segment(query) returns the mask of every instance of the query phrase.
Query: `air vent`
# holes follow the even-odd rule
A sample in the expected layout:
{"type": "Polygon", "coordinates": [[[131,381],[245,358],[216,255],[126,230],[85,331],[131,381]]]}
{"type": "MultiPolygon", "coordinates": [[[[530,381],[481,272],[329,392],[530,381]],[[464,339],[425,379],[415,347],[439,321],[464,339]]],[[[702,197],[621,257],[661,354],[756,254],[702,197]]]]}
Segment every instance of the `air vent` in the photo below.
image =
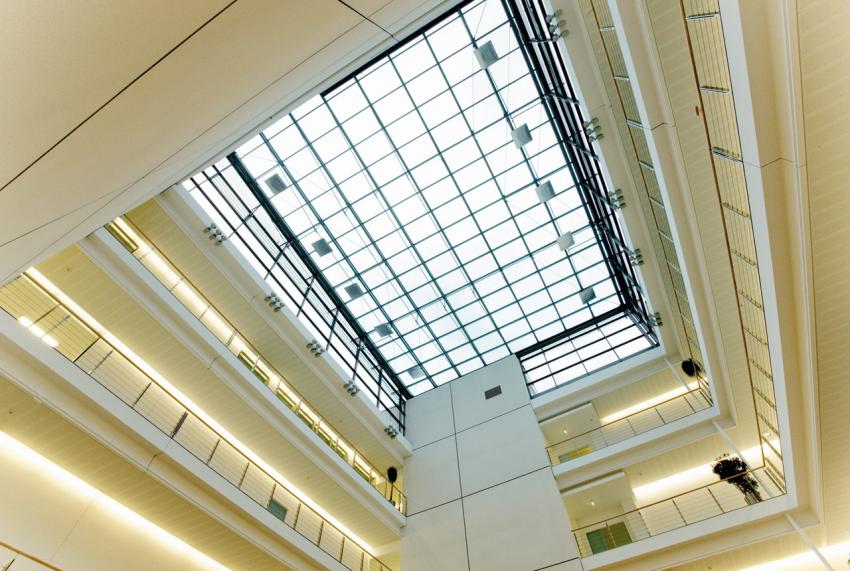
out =
{"type": "Polygon", "coordinates": [[[502,394],[502,390],[500,385],[498,385],[485,391],[484,394],[485,400],[488,400],[494,397],[498,396],[502,394]]]}

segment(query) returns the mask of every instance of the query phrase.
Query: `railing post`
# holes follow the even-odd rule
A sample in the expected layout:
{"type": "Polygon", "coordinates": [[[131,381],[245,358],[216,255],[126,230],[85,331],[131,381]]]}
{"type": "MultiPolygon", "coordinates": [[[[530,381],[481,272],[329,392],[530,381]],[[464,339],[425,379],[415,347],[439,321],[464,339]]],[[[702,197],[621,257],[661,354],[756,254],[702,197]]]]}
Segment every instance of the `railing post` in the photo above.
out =
{"type": "Polygon", "coordinates": [[[221,441],[220,437],[216,442],[210,454],[205,463],[207,466],[210,463],[221,441]]]}
{"type": "Polygon", "coordinates": [[[638,434],[636,430],[632,424],[629,418],[630,417],[625,417],[625,419],[632,433],[632,436],[636,436],[638,434]]]}
{"type": "Polygon", "coordinates": [[[319,531],[317,540],[316,545],[321,548],[321,543],[325,521],[323,518],[320,522],[320,524],[319,531]]]}
{"type": "Polygon", "coordinates": [[[297,527],[298,520],[300,513],[302,505],[302,503],[299,499],[298,507],[297,505],[295,517],[293,523],[293,529],[296,529],[297,527]]]}
{"type": "Polygon", "coordinates": [[[236,487],[241,489],[242,485],[249,469],[251,465],[251,461],[246,461],[246,467],[236,487]]]}
{"type": "Polygon", "coordinates": [[[182,426],[188,416],[188,411],[184,411],[184,412],[176,424],[169,437],[173,439],[182,426]]]}
{"type": "Polygon", "coordinates": [[[675,500],[676,499],[671,499],[671,501],[683,523],[683,525],[688,525],[686,520],[683,515],[678,505],[675,500]]]}
{"type": "Polygon", "coordinates": [[[75,364],[76,364],[78,360],[90,350],[99,340],[100,342],[100,338],[96,336],[95,340],[90,344],[80,353],[71,361],[75,364]]]}
{"type": "Polygon", "coordinates": [[[339,556],[338,561],[342,562],[343,558],[346,536],[344,535],[343,534],[342,538],[339,556]]]}
{"type": "MultiPolygon", "coordinates": [[[[93,375],[96,370],[104,363],[107,358],[111,356],[114,351],[114,349],[110,349],[104,357],[95,366],[92,370],[88,372],[88,375],[93,375]]],[[[99,337],[99,339],[103,339],[101,338],[99,337]]]]}
{"type": "Polygon", "coordinates": [[[721,514],[725,512],[723,508],[713,493],[710,488],[706,488],[706,489],[718,507],[719,509],[721,514]]]}

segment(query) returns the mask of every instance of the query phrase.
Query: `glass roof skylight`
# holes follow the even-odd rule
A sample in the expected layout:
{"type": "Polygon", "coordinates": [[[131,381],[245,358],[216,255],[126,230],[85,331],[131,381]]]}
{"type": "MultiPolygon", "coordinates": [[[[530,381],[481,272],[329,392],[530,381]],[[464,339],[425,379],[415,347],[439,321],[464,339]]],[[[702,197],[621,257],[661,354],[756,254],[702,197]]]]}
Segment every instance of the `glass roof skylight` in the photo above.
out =
{"type": "Polygon", "coordinates": [[[479,1],[466,6],[323,95],[315,96],[244,144],[237,153],[286,222],[392,367],[414,394],[443,383],[584,322],[619,305],[616,292],[562,150],[501,2],[479,1]],[[482,71],[474,49],[490,42],[499,59],[482,71]],[[569,231],[573,244],[564,252],[558,246],[558,238],[569,231]],[[532,140],[520,146],[526,127],[532,140]]]}
{"type": "MultiPolygon", "coordinates": [[[[612,360],[657,344],[613,209],[556,47],[538,36],[547,28],[530,13],[512,21],[499,0],[477,0],[455,10],[320,95],[314,96],[243,144],[235,152],[184,183],[214,219],[225,225],[272,287],[288,296],[297,315],[307,310],[301,298],[319,295],[322,318],[310,318],[309,329],[327,342],[333,356],[357,377],[356,357],[368,351],[378,358],[368,376],[375,395],[381,392],[382,367],[392,369],[392,383],[414,395],[507,356],[556,343],[565,352],[563,338],[621,314],[632,315],[636,337],[650,336],[638,349],[610,348],[612,360]],[[284,279],[273,266],[282,264],[297,274],[284,279]],[[335,328],[344,322],[347,333],[339,338],[335,328]],[[295,242],[298,262],[287,249],[295,242]]],[[[551,373],[552,384],[567,375],[551,373]]]]}

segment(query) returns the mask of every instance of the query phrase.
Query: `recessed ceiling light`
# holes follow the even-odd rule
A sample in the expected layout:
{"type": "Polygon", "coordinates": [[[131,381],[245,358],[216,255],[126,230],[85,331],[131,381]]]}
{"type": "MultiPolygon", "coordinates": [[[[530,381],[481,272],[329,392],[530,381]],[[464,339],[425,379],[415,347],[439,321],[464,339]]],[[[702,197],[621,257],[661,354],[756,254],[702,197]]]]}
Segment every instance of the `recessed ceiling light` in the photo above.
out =
{"type": "Polygon", "coordinates": [[[565,428],[563,429],[562,430],[563,434],[565,434],[565,436],[568,432],[569,431],[565,428]]]}
{"type": "Polygon", "coordinates": [[[555,193],[551,182],[547,181],[536,187],[536,192],[538,200],[542,204],[546,202],[555,196],[555,193]]]}
{"type": "Polygon", "coordinates": [[[521,148],[531,142],[533,138],[531,134],[530,130],[526,123],[514,129],[511,133],[511,136],[517,148],[521,148]]]}
{"type": "Polygon", "coordinates": [[[590,505],[595,507],[596,506],[596,502],[592,499],[589,500],[590,505]]]}
{"type": "Polygon", "coordinates": [[[491,40],[486,42],[474,50],[475,56],[482,70],[486,70],[489,66],[498,61],[499,57],[491,40]]]}
{"type": "Polygon", "coordinates": [[[273,196],[281,192],[287,188],[286,184],[282,177],[278,174],[273,174],[265,180],[266,184],[272,192],[273,196]]]}
{"type": "Polygon", "coordinates": [[[355,282],[344,287],[345,292],[349,295],[351,301],[360,297],[365,293],[361,286],[355,282]]]}
{"type": "Polygon", "coordinates": [[[316,253],[321,257],[331,253],[333,249],[329,243],[323,238],[318,239],[311,244],[316,253]]]}

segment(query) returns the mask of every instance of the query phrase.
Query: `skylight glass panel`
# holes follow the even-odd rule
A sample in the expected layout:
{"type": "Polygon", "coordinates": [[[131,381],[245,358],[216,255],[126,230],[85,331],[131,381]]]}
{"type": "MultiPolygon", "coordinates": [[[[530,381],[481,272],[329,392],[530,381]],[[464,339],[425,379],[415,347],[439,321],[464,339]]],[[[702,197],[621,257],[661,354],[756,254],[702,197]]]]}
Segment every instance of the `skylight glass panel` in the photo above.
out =
{"type": "MultiPolygon", "coordinates": [[[[264,250],[256,271],[275,277],[275,248],[283,258],[286,241],[298,241],[305,277],[295,277],[292,300],[308,294],[316,279],[327,313],[324,327],[333,328],[341,312],[352,352],[361,344],[391,372],[415,395],[514,353],[539,352],[558,361],[575,360],[569,374],[578,374],[651,346],[638,322],[625,315],[632,310],[636,281],[622,262],[624,244],[609,209],[586,201],[605,200],[598,168],[575,154],[575,141],[564,141],[564,120],[539,91],[548,79],[529,69],[531,44],[518,42],[519,21],[510,22],[501,1],[477,0],[457,9],[322,94],[316,95],[276,121],[227,157],[188,181],[249,250],[264,250]],[[276,243],[253,245],[255,223],[276,243]],[[616,317],[619,328],[606,327],[616,317]]],[[[534,393],[567,378],[555,363],[528,375],[534,393]]],[[[296,300],[295,311],[301,317],[315,310],[296,300]]]]}
{"type": "Polygon", "coordinates": [[[501,3],[492,0],[471,3],[330,91],[310,99],[236,152],[257,181],[272,181],[265,185],[271,200],[292,230],[313,254],[313,260],[401,379],[415,394],[550,337],[617,304],[615,288],[562,151],[501,3]],[[489,41],[498,57],[483,70],[473,50],[489,41]],[[575,241],[566,252],[558,247],[557,238],[568,231],[575,241]],[[551,186],[552,194],[542,205],[535,192],[539,185],[551,186]],[[593,287],[597,297],[582,304],[579,292],[593,287]]]}

